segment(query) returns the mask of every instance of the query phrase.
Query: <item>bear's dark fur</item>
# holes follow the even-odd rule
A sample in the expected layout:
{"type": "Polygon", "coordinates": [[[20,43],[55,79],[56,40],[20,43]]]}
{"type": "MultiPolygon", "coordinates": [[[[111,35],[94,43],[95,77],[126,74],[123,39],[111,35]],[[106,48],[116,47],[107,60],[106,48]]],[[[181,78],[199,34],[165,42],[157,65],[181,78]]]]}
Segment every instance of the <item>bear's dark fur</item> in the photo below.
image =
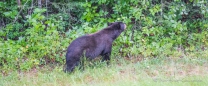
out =
{"type": "Polygon", "coordinates": [[[66,57],[66,67],[65,72],[71,72],[79,63],[81,57],[82,57],[84,53],[85,51],[85,55],[84,55],[86,58],[93,59],[98,56],[101,55],[103,58],[103,60],[110,60],[110,57],[112,46],[113,41],[123,32],[126,27],[126,25],[124,23],[120,22],[115,22],[113,23],[109,23],[107,27],[95,33],[79,37],[73,41],[72,42],[69,46],[67,50],[66,57]]]}

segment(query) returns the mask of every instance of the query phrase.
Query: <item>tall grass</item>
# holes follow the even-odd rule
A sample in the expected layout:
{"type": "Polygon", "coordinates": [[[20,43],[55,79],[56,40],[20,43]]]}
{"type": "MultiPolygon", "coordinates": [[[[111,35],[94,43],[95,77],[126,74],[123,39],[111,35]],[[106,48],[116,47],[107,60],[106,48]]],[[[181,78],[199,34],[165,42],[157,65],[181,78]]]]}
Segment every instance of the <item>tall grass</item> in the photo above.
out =
{"type": "Polygon", "coordinates": [[[186,57],[182,58],[148,58],[138,61],[128,60],[124,58],[114,59],[112,60],[110,65],[106,65],[106,63],[97,61],[86,62],[84,70],[76,69],[73,73],[67,74],[62,71],[62,66],[58,66],[53,68],[47,67],[42,67],[25,72],[13,72],[6,76],[1,76],[0,82],[0,86],[204,86],[208,84],[208,64],[206,58],[195,58],[186,57]]]}

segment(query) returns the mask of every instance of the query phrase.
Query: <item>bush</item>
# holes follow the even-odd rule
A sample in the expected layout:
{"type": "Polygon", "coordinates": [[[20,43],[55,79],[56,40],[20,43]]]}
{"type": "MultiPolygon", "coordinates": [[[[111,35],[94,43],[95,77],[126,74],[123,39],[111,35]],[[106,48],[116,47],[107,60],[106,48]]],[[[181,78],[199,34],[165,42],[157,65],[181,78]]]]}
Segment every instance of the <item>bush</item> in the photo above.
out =
{"type": "Polygon", "coordinates": [[[168,56],[176,56],[180,57],[189,52],[194,52],[207,51],[208,39],[208,13],[206,5],[207,1],[205,0],[168,0],[164,1],[160,0],[121,0],[117,1],[111,0],[92,0],[84,1],[86,0],[57,1],[45,3],[42,4],[42,8],[38,8],[34,2],[27,2],[23,0],[24,6],[21,12],[17,7],[17,3],[12,0],[13,4],[8,1],[4,2],[0,2],[0,7],[2,20],[0,20],[1,25],[3,25],[0,30],[0,65],[3,70],[17,69],[24,70],[28,70],[34,67],[51,63],[57,63],[64,64],[65,53],[64,51],[72,40],[82,35],[95,32],[106,26],[107,22],[122,21],[127,24],[127,30],[114,42],[113,47],[112,57],[122,56],[125,57],[136,57],[140,56],[147,57],[168,56]],[[21,14],[28,14],[21,16],[17,16],[18,12],[21,14]],[[29,3],[33,4],[34,8],[31,8],[29,3]],[[28,10],[33,12],[27,13],[28,10]],[[16,17],[17,19],[14,23],[15,18],[16,17]],[[12,6],[7,9],[8,6],[12,6]]]}

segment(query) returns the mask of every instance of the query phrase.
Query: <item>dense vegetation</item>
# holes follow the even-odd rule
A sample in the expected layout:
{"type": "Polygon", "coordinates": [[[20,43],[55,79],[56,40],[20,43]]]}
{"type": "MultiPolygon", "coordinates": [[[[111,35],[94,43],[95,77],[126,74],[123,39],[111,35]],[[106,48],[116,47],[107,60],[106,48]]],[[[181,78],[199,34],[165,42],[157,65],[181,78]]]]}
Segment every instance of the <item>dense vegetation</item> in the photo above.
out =
{"type": "Polygon", "coordinates": [[[64,52],[71,41],[79,36],[95,32],[106,26],[107,22],[122,21],[127,24],[127,30],[114,42],[113,47],[112,58],[115,59],[120,56],[132,59],[138,57],[157,57],[161,56],[182,58],[188,54],[192,57],[198,57],[197,55],[206,58],[208,57],[208,47],[208,1],[206,0],[4,0],[0,2],[0,70],[4,73],[13,70],[29,70],[35,67],[53,63],[64,64],[65,52],[64,52]]]}

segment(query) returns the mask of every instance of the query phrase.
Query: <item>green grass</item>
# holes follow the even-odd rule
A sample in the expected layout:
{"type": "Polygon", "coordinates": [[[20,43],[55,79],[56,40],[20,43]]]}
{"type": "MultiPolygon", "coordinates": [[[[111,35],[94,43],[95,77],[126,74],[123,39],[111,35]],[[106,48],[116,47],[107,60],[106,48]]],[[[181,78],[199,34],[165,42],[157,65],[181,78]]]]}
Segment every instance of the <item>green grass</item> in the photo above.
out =
{"type": "Polygon", "coordinates": [[[206,86],[208,83],[208,63],[206,58],[190,58],[183,57],[185,58],[147,58],[140,61],[137,59],[133,59],[129,60],[122,58],[118,58],[113,60],[110,65],[107,66],[105,63],[96,62],[92,63],[88,62],[87,66],[85,66],[85,70],[80,70],[76,69],[73,73],[67,74],[62,71],[62,66],[58,66],[53,68],[47,67],[38,68],[25,72],[12,72],[6,76],[2,75],[0,79],[0,86],[206,86]]]}

